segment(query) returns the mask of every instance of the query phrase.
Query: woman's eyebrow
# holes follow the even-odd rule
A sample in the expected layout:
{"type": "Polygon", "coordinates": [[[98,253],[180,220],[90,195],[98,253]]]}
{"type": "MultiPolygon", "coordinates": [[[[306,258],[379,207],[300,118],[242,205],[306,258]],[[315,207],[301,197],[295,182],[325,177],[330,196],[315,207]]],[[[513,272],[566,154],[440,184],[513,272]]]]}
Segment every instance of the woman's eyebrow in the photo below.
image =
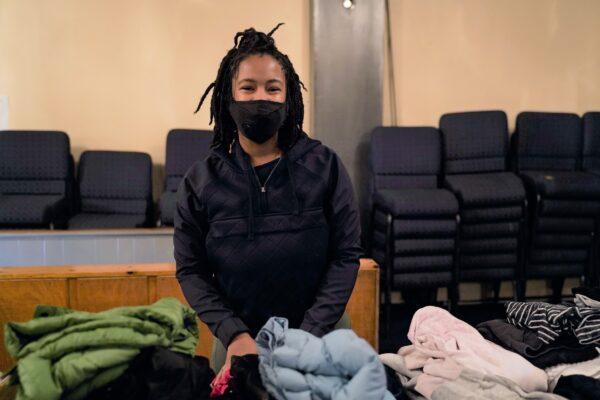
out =
{"type": "Polygon", "coordinates": [[[282,83],[280,84],[284,83],[280,80],[275,78],[276,79],[271,79],[266,82],[268,83],[282,83]]]}
{"type": "Polygon", "coordinates": [[[245,83],[243,82],[252,83],[256,83],[256,80],[248,78],[244,78],[246,79],[243,79],[239,81],[238,80],[238,84],[245,83]]]}

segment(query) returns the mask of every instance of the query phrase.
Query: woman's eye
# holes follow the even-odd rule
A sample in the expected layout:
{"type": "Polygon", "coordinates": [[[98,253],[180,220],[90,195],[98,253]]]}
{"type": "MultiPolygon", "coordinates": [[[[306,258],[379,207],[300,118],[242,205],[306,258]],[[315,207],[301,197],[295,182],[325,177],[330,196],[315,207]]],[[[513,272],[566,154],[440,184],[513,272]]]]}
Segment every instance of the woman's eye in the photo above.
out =
{"type": "Polygon", "coordinates": [[[278,88],[274,87],[276,88],[270,88],[269,91],[274,92],[280,91],[282,89],[278,88]]]}
{"type": "Polygon", "coordinates": [[[251,90],[254,88],[247,86],[240,88],[243,90],[251,90]]]}

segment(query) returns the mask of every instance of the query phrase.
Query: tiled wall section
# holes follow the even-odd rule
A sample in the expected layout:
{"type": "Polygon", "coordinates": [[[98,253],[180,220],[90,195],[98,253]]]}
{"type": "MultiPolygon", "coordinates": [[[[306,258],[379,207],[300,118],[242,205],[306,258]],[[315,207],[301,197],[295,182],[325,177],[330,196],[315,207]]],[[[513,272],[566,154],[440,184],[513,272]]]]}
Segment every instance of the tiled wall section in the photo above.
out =
{"type": "Polygon", "coordinates": [[[37,266],[99,264],[173,262],[173,229],[162,228],[154,230],[114,230],[72,233],[58,233],[54,231],[46,231],[39,233],[0,232],[0,267],[37,266]]]}

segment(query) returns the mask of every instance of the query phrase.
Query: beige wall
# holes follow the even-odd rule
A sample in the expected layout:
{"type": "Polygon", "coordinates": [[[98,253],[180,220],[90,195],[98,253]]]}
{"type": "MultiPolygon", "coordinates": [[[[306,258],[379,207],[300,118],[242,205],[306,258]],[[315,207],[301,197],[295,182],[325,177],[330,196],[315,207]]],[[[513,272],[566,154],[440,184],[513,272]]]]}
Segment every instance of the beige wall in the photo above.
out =
{"type": "MultiPolygon", "coordinates": [[[[288,54],[309,89],[305,96],[308,112],[310,107],[309,0],[0,0],[0,95],[9,95],[11,129],[57,129],[69,132],[75,158],[85,149],[111,149],[149,152],[157,165],[154,182],[161,182],[166,132],[173,127],[208,128],[208,106],[195,116],[192,112],[203,89],[214,79],[219,61],[232,45],[234,33],[247,27],[268,30],[280,21],[287,23],[275,34],[279,47],[288,54]]],[[[390,0],[399,123],[405,125],[436,125],[440,114],[453,111],[496,108],[507,110],[512,129],[516,112],[527,109],[583,112],[590,109],[600,110],[600,0],[390,0]]],[[[390,122],[389,104],[385,90],[384,124],[390,122]]],[[[305,127],[309,131],[310,115],[309,111],[305,127]]]]}
{"type": "MultiPolygon", "coordinates": [[[[169,129],[179,127],[209,129],[208,103],[197,115],[192,114],[202,91],[214,80],[220,60],[232,46],[234,33],[249,27],[265,31],[272,29],[278,22],[286,22],[274,36],[280,49],[289,56],[309,90],[309,0],[53,0],[0,0],[0,95],[8,95],[10,106],[9,129],[49,129],[64,130],[69,134],[74,155],[77,159],[82,151],[88,149],[111,149],[149,152],[156,164],[164,164],[166,135],[169,129]]],[[[161,175],[158,167],[155,175],[161,175]]]]}
{"type": "MultiPolygon", "coordinates": [[[[441,114],[454,111],[488,109],[503,109],[508,113],[511,130],[517,113],[523,110],[567,111],[581,113],[591,109],[600,110],[600,0],[390,0],[396,82],[398,123],[405,125],[437,125],[441,114]]],[[[386,92],[384,123],[389,124],[390,119],[388,98],[386,92]]]]}

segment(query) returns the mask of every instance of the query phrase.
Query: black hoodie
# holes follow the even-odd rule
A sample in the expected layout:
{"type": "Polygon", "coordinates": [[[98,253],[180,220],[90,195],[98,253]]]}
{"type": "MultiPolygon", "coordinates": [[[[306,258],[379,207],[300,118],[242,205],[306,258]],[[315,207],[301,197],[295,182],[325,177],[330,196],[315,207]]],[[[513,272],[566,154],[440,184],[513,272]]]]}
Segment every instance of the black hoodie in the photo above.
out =
{"type": "Polygon", "coordinates": [[[299,328],[320,336],[330,331],[341,316],[354,286],[361,256],[359,214],[350,178],[339,157],[319,141],[302,134],[293,146],[283,154],[280,164],[274,170],[264,193],[260,190],[249,157],[236,140],[229,152],[221,147],[213,148],[207,158],[194,164],[186,174],[178,188],[175,218],[174,252],[177,268],[176,275],[186,299],[214,334],[226,347],[237,334],[247,331],[254,337],[270,316],[288,317],[290,327],[299,328]]]}

